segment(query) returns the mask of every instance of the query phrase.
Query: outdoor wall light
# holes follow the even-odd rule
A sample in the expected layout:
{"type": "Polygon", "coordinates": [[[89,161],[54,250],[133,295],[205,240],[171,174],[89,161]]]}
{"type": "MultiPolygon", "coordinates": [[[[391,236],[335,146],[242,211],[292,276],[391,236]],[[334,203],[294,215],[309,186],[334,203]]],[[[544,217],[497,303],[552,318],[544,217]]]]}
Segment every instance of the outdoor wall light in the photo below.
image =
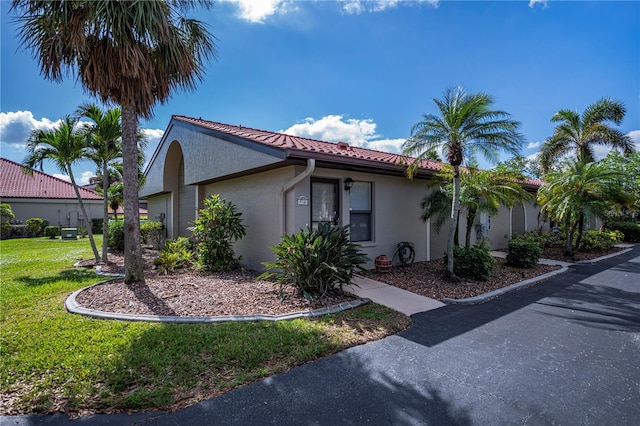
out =
{"type": "Polygon", "coordinates": [[[349,177],[344,180],[344,188],[346,191],[350,191],[354,183],[354,180],[351,178],[349,177]]]}

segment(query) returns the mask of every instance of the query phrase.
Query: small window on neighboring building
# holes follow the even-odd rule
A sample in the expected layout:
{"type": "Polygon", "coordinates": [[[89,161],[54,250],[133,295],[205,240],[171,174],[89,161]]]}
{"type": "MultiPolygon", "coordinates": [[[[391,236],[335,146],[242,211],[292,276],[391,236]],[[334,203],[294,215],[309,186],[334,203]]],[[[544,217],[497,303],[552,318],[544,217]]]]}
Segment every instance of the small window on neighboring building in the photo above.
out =
{"type": "Polygon", "coordinates": [[[362,241],[372,241],[372,182],[367,182],[355,181],[350,191],[350,235],[351,241],[357,242],[362,241]]]}

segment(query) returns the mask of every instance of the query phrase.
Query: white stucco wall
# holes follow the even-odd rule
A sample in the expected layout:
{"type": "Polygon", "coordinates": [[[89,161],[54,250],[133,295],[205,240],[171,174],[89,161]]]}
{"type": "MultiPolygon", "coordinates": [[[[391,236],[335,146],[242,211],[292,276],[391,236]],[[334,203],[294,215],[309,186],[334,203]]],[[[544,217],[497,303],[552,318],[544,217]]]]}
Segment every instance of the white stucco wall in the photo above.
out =
{"type": "MultiPolygon", "coordinates": [[[[51,226],[57,225],[66,226],[78,226],[74,218],[82,219],[82,213],[78,201],[74,199],[42,199],[20,198],[3,198],[1,202],[10,204],[15,215],[15,220],[25,223],[27,219],[36,217],[48,221],[51,226]]],[[[103,200],[84,200],[84,205],[90,220],[93,218],[102,218],[103,200]]]]}
{"type": "MultiPolygon", "coordinates": [[[[218,139],[214,137],[173,123],[168,129],[146,172],[147,179],[139,194],[143,197],[172,190],[167,187],[168,182],[164,178],[167,155],[179,155],[179,150],[170,150],[172,142],[178,142],[184,157],[185,170],[184,181],[187,185],[206,181],[244,171],[269,165],[282,161],[282,158],[276,157],[229,142],[218,139]]],[[[172,163],[176,159],[169,159],[172,163]]]]}
{"type": "Polygon", "coordinates": [[[274,256],[269,247],[278,243],[281,238],[283,226],[283,204],[282,189],[287,182],[294,177],[294,167],[290,166],[249,176],[229,180],[203,186],[203,196],[207,197],[218,194],[227,201],[232,202],[242,214],[243,222],[247,229],[247,235],[235,244],[234,249],[238,255],[243,255],[242,263],[252,269],[260,270],[264,269],[261,262],[273,260],[274,256]]]}

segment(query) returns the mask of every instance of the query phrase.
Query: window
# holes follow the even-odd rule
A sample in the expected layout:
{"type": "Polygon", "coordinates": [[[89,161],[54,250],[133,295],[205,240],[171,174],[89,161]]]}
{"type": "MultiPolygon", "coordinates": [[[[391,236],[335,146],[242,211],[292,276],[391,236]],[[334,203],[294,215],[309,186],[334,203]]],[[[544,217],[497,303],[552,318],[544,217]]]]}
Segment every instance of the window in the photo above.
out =
{"type": "Polygon", "coordinates": [[[329,223],[333,225],[339,225],[338,180],[320,179],[312,179],[311,204],[311,220],[313,229],[317,229],[319,223],[329,223]]]}
{"type": "Polygon", "coordinates": [[[372,182],[355,181],[350,191],[350,225],[351,223],[350,233],[351,241],[357,242],[360,241],[372,241],[372,182]]]}

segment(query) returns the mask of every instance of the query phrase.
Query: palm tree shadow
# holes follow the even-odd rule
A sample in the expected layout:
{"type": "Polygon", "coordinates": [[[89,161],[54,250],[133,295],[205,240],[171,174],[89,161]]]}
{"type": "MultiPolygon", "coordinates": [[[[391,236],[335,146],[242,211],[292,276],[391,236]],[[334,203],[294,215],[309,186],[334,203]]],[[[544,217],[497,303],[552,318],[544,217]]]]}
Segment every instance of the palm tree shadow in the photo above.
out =
{"type": "Polygon", "coordinates": [[[168,305],[160,298],[156,296],[146,283],[137,282],[128,285],[128,287],[133,293],[136,298],[143,304],[148,307],[151,312],[155,315],[164,316],[177,316],[175,310],[168,305]]]}
{"type": "Polygon", "coordinates": [[[68,281],[78,283],[86,281],[88,279],[97,277],[95,273],[92,269],[76,268],[61,271],[59,274],[45,277],[35,277],[25,276],[17,277],[16,280],[28,287],[37,287],[59,281],[68,281]]]}

